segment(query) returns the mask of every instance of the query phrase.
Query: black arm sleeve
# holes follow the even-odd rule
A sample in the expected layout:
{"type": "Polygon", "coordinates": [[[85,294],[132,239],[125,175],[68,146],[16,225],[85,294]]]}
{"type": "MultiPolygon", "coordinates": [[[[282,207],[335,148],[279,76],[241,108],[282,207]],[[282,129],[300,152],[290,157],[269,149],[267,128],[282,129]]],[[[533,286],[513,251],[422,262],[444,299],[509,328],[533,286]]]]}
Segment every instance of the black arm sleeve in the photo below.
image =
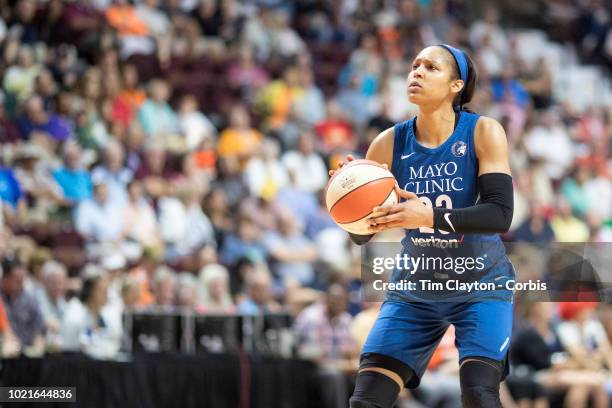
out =
{"type": "Polygon", "coordinates": [[[361,235],[350,233],[349,234],[350,239],[357,245],[362,245],[368,242],[374,235],[375,234],[367,235],[361,235]]]}
{"type": "Polygon", "coordinates": [[[473,206],[459,209],[449,209],[438,207],[434,208],[434,228],[456,233],[503,233],[508,231],[512,220],[513,212],[513,195],[512,176],[502,173],[487,173],[478,177],[478,185],[480,196],[480,202],[473,206]]]}

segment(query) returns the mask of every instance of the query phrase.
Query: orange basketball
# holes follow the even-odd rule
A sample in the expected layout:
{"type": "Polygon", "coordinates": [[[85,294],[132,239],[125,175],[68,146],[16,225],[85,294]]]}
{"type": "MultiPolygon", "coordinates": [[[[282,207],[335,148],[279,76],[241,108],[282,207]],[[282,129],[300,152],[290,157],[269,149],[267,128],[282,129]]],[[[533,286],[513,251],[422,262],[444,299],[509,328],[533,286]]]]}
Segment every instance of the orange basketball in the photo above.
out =
{"type": "Polygon", "coordinates": [[[336,172],[329,181],[326,188],[326,206],[335,222],[346,231],[356,234],[364,235],[369,234],[367,225],[365,221],[371,213],[373,208],[380,205],[393,205],[399,201],[394,189],[396,181],[392,173],[374,161],[368,160],[354,160],[336,172]]]}

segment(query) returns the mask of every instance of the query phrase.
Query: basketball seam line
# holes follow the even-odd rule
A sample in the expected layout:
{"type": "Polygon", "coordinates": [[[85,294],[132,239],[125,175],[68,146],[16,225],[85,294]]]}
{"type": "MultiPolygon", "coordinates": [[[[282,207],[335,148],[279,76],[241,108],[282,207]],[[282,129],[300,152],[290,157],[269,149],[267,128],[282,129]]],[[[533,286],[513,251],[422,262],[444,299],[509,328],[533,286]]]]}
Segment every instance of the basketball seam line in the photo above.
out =
{"type": "Polygon", "coordinates": [[[354,191],[367,185],[374,182],[381,180],[395,178],[393,177],[383,177],[373,180],[371,180],[350,191],[349,191],[338,198],[329,210],[330,215],[333,209],[342,199],[343,198],[354,191]]]}
{"type": "MultiPolygon", "coordinates": [[[[377,205],[382,205],[389,197],[392,191],[393,193],[394,189],[392,189],[382,202],[377,205]]],[[[341,225],[348,224],[361,220],[363,217],[361,218],[347,222],[340,223],[341,225]]]]}

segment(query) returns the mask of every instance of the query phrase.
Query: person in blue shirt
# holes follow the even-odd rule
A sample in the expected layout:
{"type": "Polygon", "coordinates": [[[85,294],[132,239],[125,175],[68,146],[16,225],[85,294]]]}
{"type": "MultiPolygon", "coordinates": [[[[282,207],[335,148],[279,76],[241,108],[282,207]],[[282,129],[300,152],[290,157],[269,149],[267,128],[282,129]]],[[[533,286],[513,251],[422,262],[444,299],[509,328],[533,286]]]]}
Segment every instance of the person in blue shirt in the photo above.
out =
{"type": "Polygon", "coordinates": [[[62,189],[65,198],[73,202],[78,202],[92,197],[93,193],[93,187],[90,172],[81,165],[81,149],[76,143],[68,142],[64,147],[64,166],[53,172],[53,176],[62,189]]]}
{"type": "Polygon", "coordinates": [[[503,70],[501,78],[495,79],[491,82],[491,91],[495,102],[512,101],[521,108],[526,108],[530,102],[530,98],[529,94],[525,88],[514,76],[514,71],[511,65],[506,65],[503,70]]]}
{"type": "Polygon", "coordinates": [[[9,204],[13,209],[17,209],[18,204],[22,197],[22,191],[18,181],[15,176],[14,172],[12,168],[4,168],[0,167],[0,200],[1,200],[9,204]]]}
{"type": "Polygon", "coordinates": [[[514,269],[507,256],[499,235],[509,230],[513,212],[513,189],[509,166],[507,138],[504,129],[496,120],[475,114],[463,108],[471,100],[476,82],[476,69],[466,53],[447,44],[424,48],[415,58],[407,79],[408,100],[419,107],[417,116],[383,131],[370,144],[366,157],[391,170],[397,182],[396,191],[401,200],[395,205],[374,207],[368,222],[370,235],[350,235],[354,243],[363,244],[374,234],[388,229],[401,228],[405,230],[400,257],[431,259],[439,257],[456,261],[426,268],[396,266],[391,277],[391,283],[412,282],[417,289],[425,279],[441,284],[460,280],[488,284],[486,288],[503,288],[476,291],[450,287],[438,292],[402,287],[387,291],[386,299],[362,349],[355,389],[350,401],[350,408],[391,408],[402,388],[417,388],[438,343],[451,324],[455,327],[459,361],[459,374],[463,407],[469,408],[501,408],[500,384],[507,374],[507,356],[513,321],[513,293],[502,284],[514,279],[514,269]],[[466,270],[459,262],[467,259],[466,254],[477,267],[466,270]]]}

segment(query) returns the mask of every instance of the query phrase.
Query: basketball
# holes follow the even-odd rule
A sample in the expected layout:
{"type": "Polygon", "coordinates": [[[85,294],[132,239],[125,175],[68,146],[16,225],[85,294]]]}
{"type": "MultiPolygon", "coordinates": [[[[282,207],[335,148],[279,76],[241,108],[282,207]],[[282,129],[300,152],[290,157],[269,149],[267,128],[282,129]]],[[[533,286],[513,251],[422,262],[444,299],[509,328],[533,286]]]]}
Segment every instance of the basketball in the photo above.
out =
{"type": "Polygon", "coordinates": [[[370,216],[374,207],[381,205],[392,205],[398,203],[398,198],[394,188],[396,181],[392,173],[376,162],[369,160],[362,159],[352,161],[340,169],[332,176],[327,185],[325,194],[326,206],[331,216],[340,227],[351,233],[362,235],[370,234],[365,220],[370,216]]]}

